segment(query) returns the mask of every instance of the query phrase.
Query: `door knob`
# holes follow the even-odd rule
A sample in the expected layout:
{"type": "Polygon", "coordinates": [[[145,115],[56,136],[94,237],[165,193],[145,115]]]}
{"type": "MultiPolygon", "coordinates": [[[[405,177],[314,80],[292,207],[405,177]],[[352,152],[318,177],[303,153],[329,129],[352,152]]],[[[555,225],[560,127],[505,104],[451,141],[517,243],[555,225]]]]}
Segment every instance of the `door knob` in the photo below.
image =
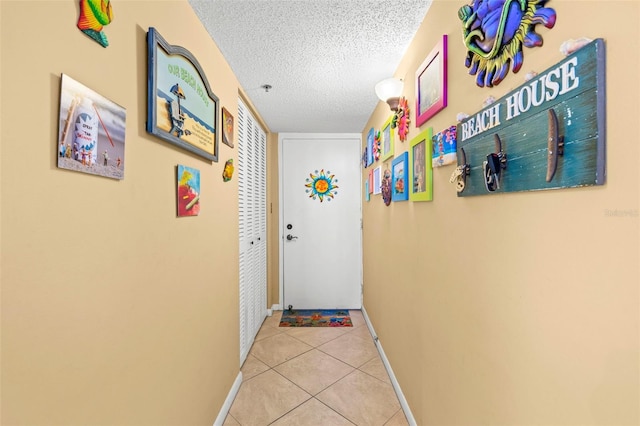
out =
{"type": "Polygon", "coordinates": [[[295,236],[294,236],[290,234],[289,233],[286,237],[287,240],[290,241],[294,239],[296,239],[299,237],[295,236]]]}

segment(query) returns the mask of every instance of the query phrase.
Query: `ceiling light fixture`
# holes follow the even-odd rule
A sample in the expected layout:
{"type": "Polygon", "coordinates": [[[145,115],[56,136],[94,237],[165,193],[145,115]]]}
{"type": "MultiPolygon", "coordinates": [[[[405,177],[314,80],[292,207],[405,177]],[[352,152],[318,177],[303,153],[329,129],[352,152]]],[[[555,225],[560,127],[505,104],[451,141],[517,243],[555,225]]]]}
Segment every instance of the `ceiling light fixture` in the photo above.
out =
{"type": "Polygon", "coordinates": [[[376,84],[375,91],[379,99],[389,104],[392,111],[397,111],[398,109],[399,100],[403,90],[404,84],[402,80],[395,78],[388,78],[383,80],[376,84]]]}

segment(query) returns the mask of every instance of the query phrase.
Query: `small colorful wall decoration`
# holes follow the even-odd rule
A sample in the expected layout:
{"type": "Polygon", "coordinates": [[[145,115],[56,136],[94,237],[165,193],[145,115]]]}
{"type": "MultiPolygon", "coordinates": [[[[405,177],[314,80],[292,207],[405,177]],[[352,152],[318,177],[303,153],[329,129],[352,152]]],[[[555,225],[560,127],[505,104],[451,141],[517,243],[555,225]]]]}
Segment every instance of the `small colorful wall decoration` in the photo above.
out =
{"type": "Polygon", "coordinates": [[[382,198],[385,205],[387,206],[391,205],[392,197],[391,170],[385,169],[382,174],[381,189],[382,198]]]}
{"type": "Polygon", "coordinates": [[[223,134],[222,140],[224,144],[232,148],[234,147],[233,139],[234,131],[234,119],[227,109],[223,107],[222,110],[222,131],[223,129],[222,136],[223,134]]]}
{"type": "Polygon", "coordinates": [[[200,189],[200,171],[196,169],[181,165],[177,165],[177,213],[178,217],[191,216],[197,216],[200,211],[200,201],[199,197],[200,189]]]}
{"type": "Polygon", "coordinates": [[[361,161],[363,168],[365,168],[369,165],[367,164],[368,160],[368,147],[365,145],[363,149],[362,158],[361,156],[361,161]]]}
{"type": "Polygon", "coordinates": [[[433,173],[430,159],[428,154],[431,150],[432,139],[431,134],[433,130],[429,127],[412,139],[410,143],[409,158],[409,180],[411,183],[409,190],[409,199],[412,201],[431,201],[433,197],[433,173]]]}
{"type": "Polygon", "coordinates": [[[126,110],[66,75],[62,73],[61,84],[58,149],[58,168],[72,170],[117,179],[124,179],[126,110]]]}
{"type": "Polygon", "coordinates": [[[508,73],[510,63],[515,74],[521,69],[523,62],[523,45],[530,48],[542,46],[543,42],[542,37],[535,32],[535,25],[542,24],[549,29],[555,25],[556,15],[554,9],[543,7],[549,0],[472,0],[470,4],[466,5],[459,9],[458,16],[462,23],[463,40],[468,50],[465,65],[469,70],[469,74],[476,75],[476,84],[480,87],[490,87],[498,85],[508,73]]]}
{"type": "Polygon", "coordinates": [[[393,117],[392,124],[392,128],[397,128],[398,135],[398,139],[403,143],[406,139],[409,131],[410,117],[410,111],[406,97],[402,97],[399,101],[398,109],[395,113],[393,117]]]}
{"type": "Polygon", "coordinates": [[[228,159],[225,164],[222,175],[223,179],[223,182],[227,182],[231,180],[233,175],[234,169],[233,159],[228,159]]]}
{"type": "Polygon", "coordinates": [[[374,137],[374,151],[373,149],[374,157],[374,161],[376,161],[380,160],[381,152],[381,130],[380,132],[379,130],[375,132],[374,137]]]}
{"type": "Polygon", "coordinates": [[[319,173],[316,169],[314,173],[310,173],[310,177],[304,180],[308,183],[304,184],[307,189],[304,191],[309,194],[309,198],[314,200],[318,199],[321,203],[326,197],[327,201],[330,201],[339,193],[335,190],[339,188],[337,184],[338,180],[331,172],[327,170],[326,174],[323,168],[319,173]]]}
{"type": "Polygon", "coordinates": [[[456,157],[457,145],[456,140],[457,128],[456,126],[452,126],[444,130],[435,134],[432,139],[432,167],[438,167],[454,163],[456,163],[457,155],[456,157]]]}
{"type": "Polygon", "coordinates": [[[605,45],[603,39],[597,39],[515,89],[477,113],[463,120],[457,128],[459,170],[464,170],[463,185],[458,185],[458,196],[577,187],[605,184],[605,165],[606,151],[605,124],[606,116],[605,45]]]}
{"type": "Polygon", "coordinates": [[[80,12],[77,24],[78,29],[97,42],[102,46],[106,48],[109,44],[106,36],[102,31],[104,27],[112,22],[113,18],[113,13],[110,0],[79,0],[80,12]]]}

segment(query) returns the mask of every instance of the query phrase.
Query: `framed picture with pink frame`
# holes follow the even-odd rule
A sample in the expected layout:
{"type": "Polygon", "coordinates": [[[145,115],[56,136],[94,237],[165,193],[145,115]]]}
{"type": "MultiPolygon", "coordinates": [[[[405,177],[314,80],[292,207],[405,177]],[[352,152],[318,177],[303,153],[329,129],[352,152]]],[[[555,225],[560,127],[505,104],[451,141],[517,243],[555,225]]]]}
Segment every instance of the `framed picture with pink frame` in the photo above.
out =
{"type": "Polygon", "coordinates": [[[416,99],[416,127],[419,127],[436,114],[447,106],[447,35],[443,35],[436,45],[418,68],[415,75],[416,99]]]}

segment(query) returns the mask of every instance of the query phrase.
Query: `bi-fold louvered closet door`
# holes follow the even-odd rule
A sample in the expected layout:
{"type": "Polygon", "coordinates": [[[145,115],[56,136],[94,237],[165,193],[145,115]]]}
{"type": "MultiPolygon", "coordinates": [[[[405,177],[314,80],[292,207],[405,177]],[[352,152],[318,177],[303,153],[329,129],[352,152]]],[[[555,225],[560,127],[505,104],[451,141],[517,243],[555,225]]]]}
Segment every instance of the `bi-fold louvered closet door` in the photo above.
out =
{"type": "Polygon", "coordinates": [[[238,99],[238,155],[237,174],[239,190],[239,249],[240,343],[240,360],[242,364],[247,356],[255,337],[267,314],[266,288],[267,284],[266,219],[266,134],[241,99],[238,99]]]}

